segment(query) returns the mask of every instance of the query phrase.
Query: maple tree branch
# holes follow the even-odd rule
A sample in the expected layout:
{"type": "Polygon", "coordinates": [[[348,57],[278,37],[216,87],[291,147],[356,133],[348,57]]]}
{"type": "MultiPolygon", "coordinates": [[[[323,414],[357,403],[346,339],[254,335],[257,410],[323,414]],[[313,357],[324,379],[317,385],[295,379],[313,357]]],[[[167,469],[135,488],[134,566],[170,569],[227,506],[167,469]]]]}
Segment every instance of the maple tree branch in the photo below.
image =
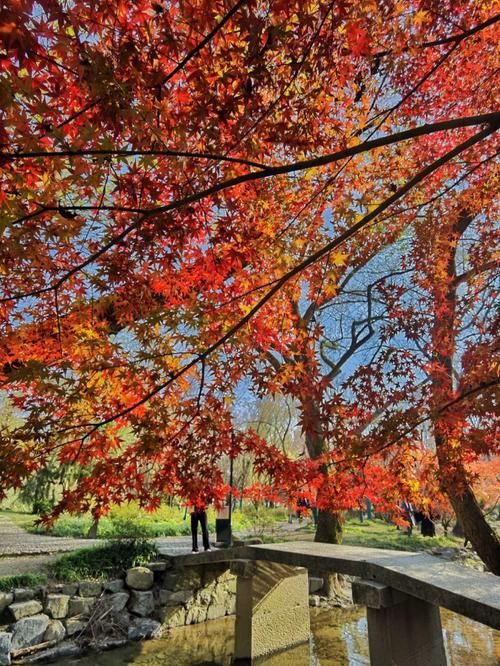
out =
{"type": "Polygon", "coordinates": [[[456,286],[466,281],[471,277],[498,267],[498,260],[492,260],[477,267],[475,267],[461,274],[456,276],[455,281],[454,280],[456,286]]]}
{"type": "Polygon", "coordinates": [[[232,17],[248,0],[239,0],[229,11],[216,25],[182,60],[174,69],[169,72],[161,82],[161,85],[164,85],[180,71],[193,58],[197,56],[200,52],[213,38],[224,26],[232,17]]]}
{"type": "MultiPolygon", "coordinates": [[[[0,299],[0,303],[10,302],[47,293],[60,287],[73,276],[91,264],[113,247],[121,242],[131,233],[141,227],[143,223],[155,216],[179,209],[241,184],[253,181],[302,171],[327,165],[354,155],[360,154],[380,147],[397,143],[421,136],[441,131],[486,124],[486,129],[472,137],[472,143],[464,142],[458,153],[497,130],[500,125],[500,111],[475,116],[461,118],[424,125],[394,134],[367,141],[333,153],[302,161],[268,168],[258,172],[251,172],[216,184],[200,192],[192,194],[163,206],[147,211],[137,220],[129,225],[79,264],[69,270],[51,285],[26,292],[22,292],[0,299]]],[[[399,198],[398,194],[404,187],[386,200],[392,202],[399,198]]],[[[441,165],[440,159],[432,164],[438,164],[437,169],[441,165]]],[[[455,155],[455,149],[446,155],[455,155]]]]}
{"type": "Polygon", "coordinates": [[[8,221],[5,225],[9,226],[16,225],[34,218],[48,212],[56,212],[62,215],[63,217],[68,216],[67,213],[74,211],[99,211],[104,210],[112,212],[121,212],[143,214],[147,213],[148,209],[114,205],[104,205],[101,203],[94,205],[61,205],[41,206],[36,210],[19,218],[8,221]]]}
{"type": "MultiPolygon", "coordinates": [[[[460,33],[454,34],[448,37],[440,38],[432,41],[422,42],[416,45],[417,48],[431,48],[452,43],[457,44],[469,37],[497,23],[500,19],[500,14],[498,14],[471,28],[460,33]]],[[[394,50],[387,50],[378,52],[373,55],[374,58],[380,58],[392,54],[394,50]]],[[[412,48],[408,46],[403,49],[403,52],[408,52],[412,48]]]]}
{"type": "Polygon", "coordinates": [[[84,113],[100,103],[101,99],[99,98],[88,104],[78,111],[74,113],[74,114],[55,126],[56,129],[59,129],[68,124],[80,116],[84,114],[84,113]]]}
{"type": "MultiPolygon", "coordinates": [[[[282,276],[276,284],[250,309],[248,313],[229,328],[226,333],[208,347],[195,358],[170,375],[169,379],[155,387],[141,398],[131,405],[117,413],[98,422],[85,424],[91,430],[82,437],[86,439],[100,428],[130,413],[167,388],[201,361],[220,348],[240,330],[292,279],[300,274],[308,267],[326,256],[356,234],[379,216],[384,211],[432,173],[466,150],[496,131],[496,128],[489,126],[458,145],[420,171],[389,197],[347,230],[325,245],[310,255],[282,276]]],[[[65,432],[75,428],[83,428],[81,424],[77,426],[68,426],[59,432],[65,432]]]]}
{"type": "Polygon", "coordinates": [[[500,385],[500,379],[495,379],[482,383],[460,394],[451,400],[445,403],[433,410],[427,415],[416,421],[402,433],[383,445],[370,452],[369,456],[364,455],[358,457],[368,457],[392,446],[408,435],[419,426],[431,419],[439,415],[470,397],[477,394],[500,385]]]}
{"type": "Polygon", "coordinates": [[[346,349],[337,362],[331,360],[324,351],[324,347],[329,346],[333,349],[333,345],[327,341],[320,345],[320,354],[322,359],[331,369],[326,378],[331,381],[339,374],[343,366],[356,352],[359,348],[373,336],[374,332],[372,324],[374,321],[382,319],[380,317],[372,318],[372,289],[378,282],[383,281],[385,276],[367,287],[367,317],[362,320],[353,320],[351,324],[351,341],[349,347],[346,349]],[[365,329],[368,329],[366,335],[361,335],[365,329]],[[360,325],[363,325],[359,331],[357,330],[360,325]]]}
{"type": "Polygon", "coordinates": [[[422,43],[421,46],[425,48],[438,46],[453,42],[455,43],[459,43],[465,39],[497,23],[500,19],[500,13],[494,16],[468,30],[459,33],[446,38],[443,38],[432,41],[422,43]]]}
{"type": "Polygon", "coordinates": [[[287,83],[285,87],[280,93],[252,124],[243,134],[239,136],[236,142],[229,148],[229,152],[235,149],[246,137],[253,132],[263,119],[267,117],[276,107],[283,98],[294,82],[299,74],[302,67],[306,61],[317,39],[320,34],[324,24],[334,6],[335,0],[328,5],[324,16],[320,22],[319,26],[313,35],[294,70],[290,79],[287,83]]]}
{"type": "Polygon", "coordinates": [[[368,119],[363,128],[357,132],[359,135],[368,129],[371,129],[371,135],[380,128],[392,113],[403,105],[444,63],[452,54],[458,46],[456,42],[449,50],[445,52],[408,92],[396,103],[388,109],[380,111],[372,117],[368,119]],[[382,117],[377,123],[375,127],[372,127],[373,123],[382,116],[382,117]]]}
{"type": "MultiPolygon", "coordinates": [[[[417,48],[433,48],[436,46],[443,46],[446,44],[459,44],[465,39],[480,32],[500,21],[500,14],[496,14],[496,15],[476,25],[468,30],[452,35],[431,41],[421,43],[416,45],[417,48]]],[[[390,49],[385,51],[379,51],[373,54],[373,58],[382,58],[385,56],[392,55],[393,51],[394,50],[390,49]]],[[[402,50],[406,54],[412,47],[407,46],[402,50]]]]}
{"type": "MultiPolygon", "coordinates": [[[[366,122],[363,128],[357,130],[352,136],[360,136],[365,130],[372,129],[366,139],[370,139],[383,124],[391,114],[416,92],[421,85],[438,69],[453,52],[459,43],[454,38],[455,43],[450,50],[445,53],[435,64],[400,101],[387,110],[379,112],[366,122]],[[385,113],[385,115],[375,128],[372,127],[372,122],[385,113]]],[[[348,165],[352,159],[351,156],[345,163],[319,190],[303,207],[279,235],[280,236],[287,231],[301,213],[319,196],[331,185],[348,165]]],[[[472,34],[487,26],[482,24],[469,33],[472,34]]],[[[460,41],[470,35],[467,32],[460,35],[460,41]]],[[[380,57],[385,54],[382,53],[374,55],[375,59],[380,57]]],[[[375,103],[375,99],[371,103],[370,111],[372,110],[375,103]]],[[[488,26],[491,22],[486,22],[488,26]]],[[[390,51],[385,53],[392,53],[390,51]]]]}
{"type": "Polygon", "coordinates": [[[201,370],[200,383],[196,401],[196,415],[199,415],[201,410],[201,403],[203,391],[205,383],[206,359],[202,357],[201,361],[201,370]]]}
{"type": "Polygon", "coordinates": [[[143,149],[118,149],[70,149],[55,151],[31,151],[27,152],[17,151],[6,152],[0,150],[0,158],[6,159],[12,161],[39,158],[44,158],[102,156],[124,156],[126,157],[141,156],[190,158],[229,162],[262,169],[269,169],[269,165],[245,159],[216,154],[186,151],[143,149]]]}
{"type": "MultiPolygon", "coordinates": [[[[402,433],[388,442],[366,453],[348,456],[324,464],[327,470],[340,464],[357,460],[364,460],[366,462],[374,455],[393,446],[407,436],[422,424],[446,411],[457,404],[477,394],[500,385],[500,379],[496,379],[482,383],[460,394],[453,399],[443,404],[435,409],[427,415],[415,421],[402,433]]],[[[382,409],[377,411],[374,417],[366,424],[357,429],[360,434],[389,407],[387,406],[382,409]]],[[[309,482],[305,482],[299,487],[305,487],[309,482]]]]}
{"type": "Polygon", "coordinates": [[[271,365],[274,369],[275,371],[279,372],[281,369],[282,364],[281,363],[276,357],[273,353],[266,349],[265,354],[266,358],[271,365]]]}
{"type": "MultiPolygon", "coordinates": [[[[376,317],[372,317],[371,312],[371,294],[368,306],[369,313],[367,318],[362,320],[354,320],[351,324],[351,341],[349,346],[340,357],[336,363],[327,357],[322,348],[320,348],[320,353],[322,358],[332,370],[325,376],[331,381],[340,373],[343,366],[375,333],[372,323],[384,318],[380,316],[376,317]],[[367,329],[366,333],[362,334],[365,329],[367,329]],[[357,328],[362,325],[361,329],[357,328]]],[[[326,340],[324,346],[329,346],[326,340]]]]}

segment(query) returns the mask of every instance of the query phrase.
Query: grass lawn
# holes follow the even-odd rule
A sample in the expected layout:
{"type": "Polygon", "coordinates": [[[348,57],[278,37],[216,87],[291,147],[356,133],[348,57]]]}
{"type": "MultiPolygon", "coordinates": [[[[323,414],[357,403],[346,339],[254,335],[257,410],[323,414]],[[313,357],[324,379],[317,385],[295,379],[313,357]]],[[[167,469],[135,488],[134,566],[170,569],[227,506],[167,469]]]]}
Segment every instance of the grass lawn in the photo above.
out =
{"type": "Polygon", "coordinates": [[[16,511],[8,509],[0,509],[0,518],[5,518],[9,520],[13,523],[20,527],[29,531],[34,526],[34,522],[39,517],[30,513],[21,511],[16,511]]]}
{"type": "MultiPolygon", "coordinates": [[[[164,505],[157,510],[149,513],[143,510],[135,503],[114,506],[106,516],[102,518],[99,524],[98,536],[104,539],[134,537],[152,538],[166,536],[190,536],[190,523],[189,514],[184,508],[164,505]]],[[[63,514],[50,530],[33,525],[39,516],[23,512],[16,505],[15,510],[8,508],[0,509],[0,514],[26,530],[32,532],[75,538],[86,537],[92,522],[90,514],[78,515],[63,514]]],[[[286,509],[270,509],[263,507],[257,509],[250,505],[241,510],[234,511],[232,522],[234,532],[255,535],[259,535],[272,531],[273,526],[286,520],[286,509]]],[[[207,512],[210,532],[215,533],[215,512],[212,507],[207,512]]]]}
{"type": "MultiPolygon", "coordinates": [[[[136,504],[113,508],[108,516],[102,519],[99,530],[99,536],[105,539],[114,537],[139,536],[147,537],[189,535],[190,531],[189,517],[184,519],[185,511],[176,507],[163,507],[152,513],[145,513],[136,504]]],[[[412,536],[408,536],[394,525],[380,519],[366,520],[362,523],[358,520],[348,519],[344,526],[344,544],[350,545],[399,550],[420,551],[438,547],[461,547],[464,540],[452,536],[422,537],[418,528],[414,528],[412,536]]],[[[286,514],[283,510],[267,509],[263,507],[257,510],[249,505],[242,512],[236,511],[233,515],[233,531],[247,535],[263,536],[265,541],[272,540],[311,540],[314,535],[314,525],[304,525],[292,531],[281,530],[280,526],[286,521],[286,514]]],[[[85,537],[91,522],[90,516],[75,516],[63,515],[48,533],[57,536],[85,537]]],[[[1,509],[0,514],[25,530],[43,532],[41,528],[33,527],[37,516],[17,510],[1,509]]],[[[215,530],[215,513],[209,509],[209,529],[213,534],[215,530]]]]}
{"type": "MultiPolygon", "coordinates": [[[[397,529],[395,525],[379,519],[365,520],[362,524],[359,520],[347,519],[344,525],[343,545],[348,545],[390,549],[394,550],[417,551],[429,550],[433,548],[455,548],[463,546],[463,539],[457,537],[440,535],[435,537],[422,537],[418,527],[414,528],[412,536],[409,536],[402,531],[397,529]]],[[[314,538],[314,525],[307,525],[297,530],[290,538],[307,540],[314,538]]]]}
{"type": "Polygon", "coordinates": [[[382,520],[377,519],[361,522],[352,520],[346,522],[343,544],[400,550],[415,551],[427,550],[436,547],[462,547],[463,539],[451,536],[422,537],[418,527],[413,529],[413,533],[410,537],[402,531],[397,529],[395,525],[387,523],[382,520]]]}

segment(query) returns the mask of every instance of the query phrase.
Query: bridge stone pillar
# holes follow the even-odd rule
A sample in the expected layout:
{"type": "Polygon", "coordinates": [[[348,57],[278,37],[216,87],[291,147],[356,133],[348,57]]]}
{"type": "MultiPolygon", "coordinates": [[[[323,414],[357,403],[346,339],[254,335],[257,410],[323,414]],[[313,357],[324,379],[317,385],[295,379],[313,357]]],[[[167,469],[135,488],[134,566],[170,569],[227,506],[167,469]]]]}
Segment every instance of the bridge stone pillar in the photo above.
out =
{"type": "Polygon", "coordinates": [[[308,575],[306,569],[262,561],[236,560],[231,563],[231,572],[237,576],[236,603],[235,650],[234,663],[240,666],[252,665],[254,659],[275,653],[301,644],[305,645],[304,654],[304,666],[309,664],[309,648],[310,628],[308,586],[308,575]]]}
{"type": "Polygon", "coordinates": [[[447,662],[444,648],[439,607],[398,591],[386,585],[373,581],[355,580],[352,585],[354,603],[367,606],[367,613],[370,659],[371,666],[446,666],[447,662]]]}

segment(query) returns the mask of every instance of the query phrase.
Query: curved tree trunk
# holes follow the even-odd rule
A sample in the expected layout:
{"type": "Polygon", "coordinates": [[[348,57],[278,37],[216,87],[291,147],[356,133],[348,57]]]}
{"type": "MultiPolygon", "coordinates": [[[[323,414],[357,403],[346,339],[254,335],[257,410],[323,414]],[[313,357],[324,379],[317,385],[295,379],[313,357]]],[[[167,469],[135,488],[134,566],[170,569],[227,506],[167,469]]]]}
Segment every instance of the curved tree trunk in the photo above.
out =
{"type": "Polygon", "coordinates": [[[500,540],[497,534],[487,522],[474,494],[470,488],[468,486],[460,497],[449,496],[452,504],[464,527],[464,533],[466,537],[471,543],[481,559],[490,571],[496,575],[500,575],[500,540]]]}
{"type": "Polygon", "coordinates": [[[465,536],[464,529],[461,521],[458,515],[456,515],[456,520],[454,525],[452,529],[452,532],[453,536],[464,538],[465,536]]]}
{"type": "Polygon", "coordinates": [[[463,534],[473,547],[483,562],[493,574],[500,575],[500,537],[488,523],[472,489],[467,482],[465,469],[463,465],[457,462],[454,463],[454,475],[452,483],[448,482],[449,476],[449,462],[445,457],[447,446],[446,438],[439,433],[436,437],[436,444],[440,469],[442,473],[441,486],[448,496],[457,517],[457,524],[463,528],[463,534]]]}
{"type": "Polygon", "coordinates": [[[435,240],[435,250],[441,261],[445,263],[446,269],[444,273],[438,272],[433,276],[434,320],[432,331],[432,347],[433,357],[437,362],[431,375],[433,406],[437,413],[433,422],[435,442],[440,473],[440,486],[449,498],[465,536],[491,572],[500,575],[500,539],[488,523],[468,481],[461,450],[462,428],[461,417],[448,412],[441,412],[441,407],[454,397],[453,374],[453,361],[457,323],[456,313],[457,307],[457,291],[455,256],[458,241],[473,219],[464,211],[449,228],[443,227],[442,235],[435,240]]]}

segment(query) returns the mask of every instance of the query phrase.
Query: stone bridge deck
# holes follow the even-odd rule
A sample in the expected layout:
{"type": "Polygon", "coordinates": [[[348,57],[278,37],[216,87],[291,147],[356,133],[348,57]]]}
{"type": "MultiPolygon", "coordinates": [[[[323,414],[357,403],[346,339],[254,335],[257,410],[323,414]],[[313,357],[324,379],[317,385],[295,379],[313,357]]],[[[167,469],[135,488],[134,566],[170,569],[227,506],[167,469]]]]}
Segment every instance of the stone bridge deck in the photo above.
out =
{"type": "Polygon", "coordinates": [[[259,560],[294,566],[304,567],[312,571],[329,571],[358,577],[365,580],[377,582],[403,593],[434,605],[446,608],[496,629],[500,629],[500,577],[472,570],[450,562],[443,562],[428,554],[306,542],[295,542],[282,544],[244,546],[204,553],[175,556],[175,563],[185,565],[227,561],[238,559],[259,560]]]}

